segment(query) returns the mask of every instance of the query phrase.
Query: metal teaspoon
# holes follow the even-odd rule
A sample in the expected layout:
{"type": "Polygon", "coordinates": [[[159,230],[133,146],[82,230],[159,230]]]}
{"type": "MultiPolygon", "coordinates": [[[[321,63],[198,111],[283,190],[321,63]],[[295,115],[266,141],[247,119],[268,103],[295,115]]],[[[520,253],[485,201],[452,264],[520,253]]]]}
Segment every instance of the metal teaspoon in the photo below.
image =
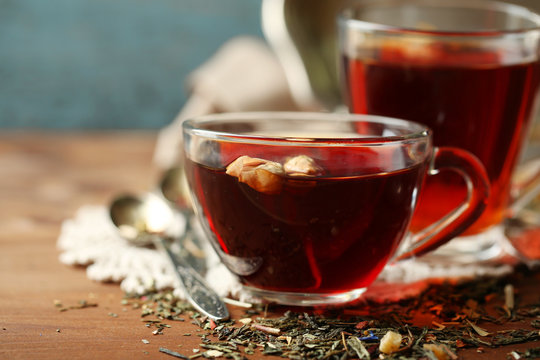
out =
{"type": "Polygon", "coordinates": [[[113,223],[125,239],[136,245],[141,246],[152,244],[160,251],[165,254],[172,265],[184,291],[187,300],[201,313],[215,320],[220,320],[229,318],[229,313],[222,299],[209,287],[198,273],[180,257],[175,256],[163,234],[168,224],[172,220],[174,215],[170,207],[158,197],[153,194],[149,194],[143,198],[127,195],[119,197],[113,201],[110,207],[110,216],[113,223]]]}

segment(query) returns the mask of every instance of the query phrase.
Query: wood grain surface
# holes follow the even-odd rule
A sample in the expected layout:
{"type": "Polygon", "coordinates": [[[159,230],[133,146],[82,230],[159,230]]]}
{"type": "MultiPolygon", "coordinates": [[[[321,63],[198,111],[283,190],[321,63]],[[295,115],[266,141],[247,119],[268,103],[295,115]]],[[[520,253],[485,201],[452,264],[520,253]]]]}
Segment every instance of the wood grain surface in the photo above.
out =
{"type": "MultiPolygon", "coordinates": [[[[177,322],[162,335],[153,335],[141,320],[140,310],[122,304],[123,294],[117,284],[96,283],[87,279],[84,268],[69,267],[59,263],[56,242],[62,222],[73,215],[80,206],[90,204],[106,204],[119,192],[139,192],[153,187],[160,172],[152,166],[152,155],[156,134],[151,132],[52,133],[4,132],[0,138],[0,359],[173,359],[170,355],[160,353],[158,348],[163,347],[189,355],[199,346],[200,338],[196,335],[203,331],[189,321],[177,322]],[[60,312],[54,302],[68,307],[77,305],[81,299],[98,306],[60,312]]],[[[473,358],[506,359],[509,351],[540,346],[537,342],[477,352],[473,349],[458,353],[461,359],[473,358]]],[[[539,277],[524,280],[517,290],[539,299],[539,277]]],[[[230,306],[233,318],[242,316],[243,310],[230,306]]],[[[259,353],[252,358],[264,358],[259,353]]],[[[515,327],[527,326],[518,322],[515,327]]]]}

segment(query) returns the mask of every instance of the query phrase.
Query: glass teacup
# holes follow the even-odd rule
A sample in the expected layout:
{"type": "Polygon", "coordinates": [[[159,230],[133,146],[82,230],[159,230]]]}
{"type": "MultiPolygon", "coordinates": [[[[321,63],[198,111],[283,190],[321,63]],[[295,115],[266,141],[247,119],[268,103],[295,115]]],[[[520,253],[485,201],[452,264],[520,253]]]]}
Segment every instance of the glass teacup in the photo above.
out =
{"type": "Polygon", "coordinates": [[[185,169],[195,210],[211,242],[224,264],[237,276],[248,291],[269,300],[291,305],[316,305],[349,302],[359,297],[389,262],[424,254],[453,238],[478,218],[484,210],[489,191],[487,176],[481,163],[468,152],[455,148],[433,148],[431,131],[424,125],[403,120],[367,115],[271,112],[209,115],[189,120],[183,124],[184,138],[185,169]],[[442,170],[458,173],[469,186],[466,199],[442,219],[415,233],[409,232],[409,225],[415,209],[418,195],[425,178],[442,170]]]}

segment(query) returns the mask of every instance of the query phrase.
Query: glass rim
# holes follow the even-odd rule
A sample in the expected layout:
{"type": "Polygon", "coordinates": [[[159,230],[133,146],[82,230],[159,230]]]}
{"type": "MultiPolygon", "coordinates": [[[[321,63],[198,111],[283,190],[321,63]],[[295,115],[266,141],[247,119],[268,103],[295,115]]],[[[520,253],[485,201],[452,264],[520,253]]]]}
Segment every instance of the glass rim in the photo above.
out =
{"type": "Polygon", "coordinates": [[[422,124],[407,120],[383,116],[363,114],[315,112],[264,111],[260,112],[234,112],[210,114],[191,118],[182,122],[183,132],[210,139],[249,143],[266,144],[288,146],[324,146],[328,147],[337,146],[373,146],[406,143],[425,140],[431,141],[432,133],[431,129],[422,124]],[[407,134],[395,135],[370,135],[361,137],[355,136],[301,136],[293,135],[289,136],[254,134],[216,130],[202,128],[202,125],[236,123],[240,122],[253,123],[266,120],[270,121],[335,122],[368,123],[410,130],[407,134]]]}
{"type": "Polygon", "coordinates": [[[390,32],[408,33],[421,35],[440,36],[468,36],[489,37],[513,34],[523,34],[540,30],[540,15],[527,7],[516,4],[492,0],[454,0],[451,2],[445,2],[441,0],[415,0],[411,1],[393,0],[381,0],[369,1],[359,2],[344,8],[338,13],[337,18],[338,24],[340,28],[364,30],[369,29],[390,32]],[[381,8],[387,7],[391,4],[395,4],[399,6],[406,5],[413,5],[421,7],[437,5],[445,8],[486,9],[492,9],[509,14],[518,15],[531,21],[535,26],[512,29],[482,30],[465,31],[455,30],[443,30],[423,29],[412,27],[390,25],[374,22],[356,19],[353,11],[358,9],[381,8]]]}

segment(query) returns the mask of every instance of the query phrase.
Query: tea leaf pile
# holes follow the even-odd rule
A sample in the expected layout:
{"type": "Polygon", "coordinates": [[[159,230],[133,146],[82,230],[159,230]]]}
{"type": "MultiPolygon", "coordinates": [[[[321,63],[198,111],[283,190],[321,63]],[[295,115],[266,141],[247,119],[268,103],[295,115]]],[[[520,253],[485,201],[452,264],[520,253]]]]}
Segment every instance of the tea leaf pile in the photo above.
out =
{"type": "MultiPolygon", "coordinates": [[[[419,296],[392,303],[365,302],[354,307],[329,309],[303,309],[287,310],[282,307],[265,307],[260,305],[245,311],[244,318],[217,323],[197,313],[184,302],[176,299],[168,292],[148,294],[143,298],[128,299],[141,307],[142,320],[155,331],[174,331],[174,326],[167,328],[164,321],[185,321],[186,315],[191,322],[202,330],[200,352],[188,356],[176,353],[181,358],[192,359],[196,357],[246,359],[256,353],[295,360],[306,359],[374,359],[378,358],[395,359],[457,359],[460,350],[469,348],[481,352],[486,349],[540,341],[540,291],[534,294],[532,302],[522,303],[520,297],[507,299],[514,278],[483,279],[455,284],[446,283],[431,286],[419,296]],[[386,355],[380,351],[381,338],[390,331],[401,334],[402,341],[398,351],[386,355]],[[422,316],[432,322],[418,325],[422,316]],[[500,330],[488,330],[495,327],[500,330]]],[[[509,358],[518,359],[534,358],[540,351],[537,346],[521,352],[508,350],[509,358]]],[[[527,275],[539,277],[540,271],[527,275]]]]}

